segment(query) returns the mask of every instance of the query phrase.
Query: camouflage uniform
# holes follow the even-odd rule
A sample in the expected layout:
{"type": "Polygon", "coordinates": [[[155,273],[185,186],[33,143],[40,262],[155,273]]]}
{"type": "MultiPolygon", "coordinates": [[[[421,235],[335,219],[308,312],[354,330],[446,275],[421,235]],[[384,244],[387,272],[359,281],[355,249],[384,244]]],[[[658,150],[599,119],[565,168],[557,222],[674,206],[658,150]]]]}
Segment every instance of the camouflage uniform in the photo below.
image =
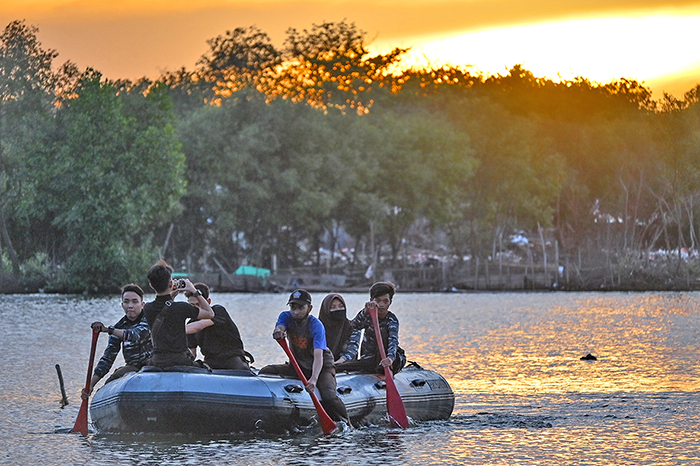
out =
{"type": "MultiPolygon", "coordinates": [[[[336,366],[337,371],[347,371],[360,370],[364,372],[368,371],[382,373],[383,369],[379,367],[381,359],[378,349],[377,341],[372,320],[369,314],[362,309],[350,323],[355,330],[365,329],[362,341],[360,357],[358,361],[353,361],[357,353],[359,334],[352,334],[347,345],[347,352],[341,356],[348,361],[336,366]]],[[[403,368],[406,362],[405,353],[398,343],[399,325],[398,319],[390,310],[383,319],[379,318],[379,325],[385,350],[386,356],[394,361],[392,365],[392,372],[397,373],[403,368]]]]}
{"type": "Polygon", "coordinates": [[[153,351],[153,347],[151,339],[151,333],[142,311],[139,317],[134,321],[130,321],[125,315],[113,328],[125,330],[123,339],[113,335],[110,336],[107,346],[102,357],[99,361],[94,371],[94,375],[98,376],[100,379],[108,373],[121,348],[126,365],[125,367],[117,369],[113,375],[108,379],[106,383],[111,381],[127,372],[133,371],[137,371],[146,364],[152,355],[153,351]]]}

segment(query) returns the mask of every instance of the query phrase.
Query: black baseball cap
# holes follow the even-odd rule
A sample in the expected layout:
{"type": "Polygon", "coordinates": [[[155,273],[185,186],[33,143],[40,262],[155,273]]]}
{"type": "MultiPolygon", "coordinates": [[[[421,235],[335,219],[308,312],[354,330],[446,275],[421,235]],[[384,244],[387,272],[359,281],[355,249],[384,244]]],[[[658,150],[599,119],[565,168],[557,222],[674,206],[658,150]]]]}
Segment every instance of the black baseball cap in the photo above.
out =
{"type": "Polygon", "coordinates": [[[304,304],[311,304],[311,295],[307,291],[302,289],[298,289],[291,293],[287,304],[293,303],[304,304]]]}

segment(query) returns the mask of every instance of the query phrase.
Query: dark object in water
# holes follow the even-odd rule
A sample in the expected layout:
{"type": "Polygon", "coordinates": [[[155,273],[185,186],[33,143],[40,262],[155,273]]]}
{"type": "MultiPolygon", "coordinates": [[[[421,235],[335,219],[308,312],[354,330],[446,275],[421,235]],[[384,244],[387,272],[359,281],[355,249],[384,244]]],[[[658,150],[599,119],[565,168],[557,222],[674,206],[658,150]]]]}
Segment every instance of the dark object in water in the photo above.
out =
{"type": "Polygon", "coordinates": [[[62,398],[60,402],[61,408],[69,404],[66,394],[65,389],[64,382],[61,369],[59,364],[56,364],[55,367],[58,376],[60,388],[62,396],[62,398]]]}
{"type": "Polygon", "coordinates": [[[593,355],[590,353],[588,353],[588,354],[580,358],[580,360],[597,360],[597,357],[593,355]]]}

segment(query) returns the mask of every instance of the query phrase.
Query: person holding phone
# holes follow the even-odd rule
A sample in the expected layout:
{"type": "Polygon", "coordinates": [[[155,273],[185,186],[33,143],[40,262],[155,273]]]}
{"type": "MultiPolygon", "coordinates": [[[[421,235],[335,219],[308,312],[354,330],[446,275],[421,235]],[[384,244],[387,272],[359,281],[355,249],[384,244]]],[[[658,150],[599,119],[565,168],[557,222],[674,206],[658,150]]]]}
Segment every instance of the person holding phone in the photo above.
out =
{"type": "Polygon", "coordinates": [[[214,313],[201,291],[197,290],[189,279],[183,279],[173,282],[172,275],[173,268],[161,259],[148,272],[147,276],[149,285],[156,293],[156,299],[144,305],[144,313],[152,334],[154,352],[149,364],[163,368],[171,366],[196,366],[192,354],[188,349],[185,328],[186,322],[190,319],[214,319],[214,313]],[[187,302],[173,300],[180,292],[192,294],[197,303],[197,307],[187,302]]]}

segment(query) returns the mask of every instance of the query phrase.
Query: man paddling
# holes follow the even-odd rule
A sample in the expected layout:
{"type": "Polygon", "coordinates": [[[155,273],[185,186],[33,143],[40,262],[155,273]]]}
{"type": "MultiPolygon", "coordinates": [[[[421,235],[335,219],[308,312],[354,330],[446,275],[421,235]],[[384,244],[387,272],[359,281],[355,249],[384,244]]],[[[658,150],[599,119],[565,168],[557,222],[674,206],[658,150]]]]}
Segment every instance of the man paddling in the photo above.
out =
{"type": "Polygon", "coordinates": [[[121,291],[121,304],[125,314],[114,326],[107,327],[100,321],[95,322],[91,325],[94,331],[109,333],[110,337],[106,348],[93,373],[90,384],[90,388],[87,393],[83,389],[82,398],[86,399],[92,392],[97,382],[109,372],[120,350],[122,351],[126,365],[115,370],[105,383],[106,384],[120,377],[129,372],[134,372],[140,370],[152,356],[153,350],[151,339],[151,333],[143,313],[144,303],[143,299],[144,293],[140,286],[132,283],[124,286],[121,291]]]}
{"type": "Polygon", "coordinates": [[[350,352],[344,355],[336,366],[336,370],[340,372],[358,371],[368,373],[384,373],[384,367],[390,367],[392,372],[396,374],[404,367],[406,360],[404,350],[399,347],[399,321],[395,314],[389,311],[395,292],[395,285],[390,282],[377,282],[370,287],[370,300],[351,322],[352,328],[356,330],[364,330],[364,335],[361,347],[361,354],[359,360],[354,360],[356,353],[350,352]],[[386,358],[382,359],[378,350],[377,340],[372,320],[366,309],[373,306],[377,311],[377,315],[386,358]]]}
{"type": "MultiPolygon", "coordinates": [[[[273,339],[278,340],[287,337],[291,351],[308,381],[305,389],[312,394],[317,386],[321,396],[321,404],[331,418],[337,421],[347,421],[348,417],[345,405],[337,394],[337,387],[332,353],[327,349],[324,325],[315,317],[310,315],[312,307],[310,294],[305,290],[300,289],[293,292],[288,300],[289,310],[281,313],[273,332],[273,339]]],[[[296,377],[296,371],[290,363],[264,366],[258,374],[275,374],[296,377]]]]}

